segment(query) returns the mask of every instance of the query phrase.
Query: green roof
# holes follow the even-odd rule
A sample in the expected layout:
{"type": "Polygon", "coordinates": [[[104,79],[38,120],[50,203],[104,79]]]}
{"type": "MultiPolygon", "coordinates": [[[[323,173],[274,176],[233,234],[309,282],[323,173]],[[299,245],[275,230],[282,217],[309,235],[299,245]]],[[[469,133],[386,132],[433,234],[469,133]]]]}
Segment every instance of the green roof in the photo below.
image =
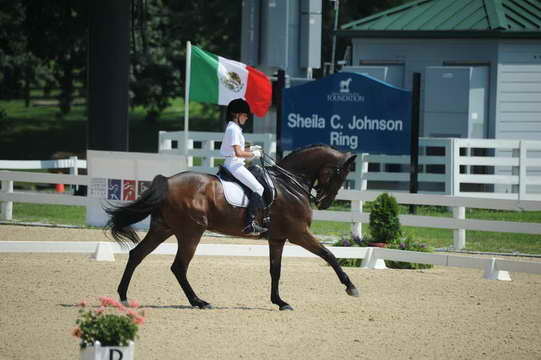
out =
{"type": "Polygon", "coordinates": [[[452,36],[460,33],[465,36],[470,34],[493,37],[523,36],[532,37],[541,37],[541,0],[417,0],[404,5],[343,25],[337,33],[342,36],[381,36],[395,34],[404,37],[423,35],[429,36],[438,36],[438,33],[452,36]]]}

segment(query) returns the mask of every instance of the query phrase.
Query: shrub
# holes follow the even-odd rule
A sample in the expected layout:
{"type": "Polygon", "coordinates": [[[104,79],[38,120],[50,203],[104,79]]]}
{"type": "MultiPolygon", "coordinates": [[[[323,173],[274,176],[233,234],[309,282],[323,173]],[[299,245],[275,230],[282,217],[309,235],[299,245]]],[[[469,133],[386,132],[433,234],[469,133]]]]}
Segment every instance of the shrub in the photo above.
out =
{"type": "MultiPolygon", "coordinates": [[[[432,249],[427,246],[426,244],[413,241],[412,237],[408,235],[400,239],[394,241],[387,245],[387,248],[391,249],[395,249],[411,251],[426,252],[432,252],[432,249]]],[[[415,263],[385,260],[386,266],[390,268],[399,269],[426,269],[434,267],[430,264],[421,264],[415,263]]]]}
{"type": "MultiPolygon", "coordinates": [[[[368,246],[363,240],[356,238],[351,239],[349,236],[343,236],[339,240],[335,242],[332,246],[343,247],[359,247],[368,246]]],[[[340,266],[349,267],[360,267],[363,259],[338,258],[337,261],[340,266]]]]}
{"type": "Polygon", "coordinates": [[[402,234],[399,219],[399,208],[395,198],[386,193],[381,193],[375,200],[372,206],[372,209],[370,213],[369,229],[372,241],[375,242],[389,243],[400,238],[402,234]]]}
{"type": "MultiPolygon", "coordinates": [[[[406,235],[388,243],[386,247],[390,249],[396,249],[409,251],[428,252],[432,252],[432,249],[425,244],[413,240],[410,235],[406,235]]],[[[343,235],[340,239],[333,244],[333,246],[344,247],[368,247],[372,241],[367,237],[363,237],[363,239],[357,238],[351,238],[343,235]]],[[[399,269],[428,269],[434,266],[430,264],[423,264],[385,260],[385,263],[388,268],[399,269]]],[[[360,267],[362,263],[362,259],[337,258],[339,265],[346,267],[360,267]]]]}

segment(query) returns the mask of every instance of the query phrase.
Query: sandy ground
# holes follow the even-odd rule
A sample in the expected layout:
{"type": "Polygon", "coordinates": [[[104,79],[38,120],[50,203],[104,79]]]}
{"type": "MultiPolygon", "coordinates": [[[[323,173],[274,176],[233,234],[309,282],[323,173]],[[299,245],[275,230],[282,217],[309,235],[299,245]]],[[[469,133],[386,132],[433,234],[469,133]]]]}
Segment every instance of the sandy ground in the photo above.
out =
{"type": "MultiPolygon", "coordinates": [[[[422,271],[345,269],[361,292],[361,298],[348,297],[331,268],[316,259],[284,258],[280,295],[296,309],[291,312],[280,312],[270,301],[270,280],[267,258],[217,257],[195,257],[188,277],[199,296],[214,305],[214,310],[191,309],[169,269],[173,256],[152,254],[140,266],[134,276],[128,296],[139,301],[148,314],[136,344],[136,359],[464,359],[541,359],[541,276],[513,273],[511,282],[483,280],[482,271],[443,267],[422,271]]],[[[69,254],[0,254],[0,359],[78,359],[78,341],[70,335],[77,316],[77,303],[84,299],[96,305],[98,296],[116,296],[115,290],[128,256],[116,255],[116,262],[96,262],[87,255],[69,254]]],[[[0,225],[0,241],[19,240],[103,241],[101,230],[54,229],[0,225]]],[[[205,242],[223,242],[225,239],[207,238],[205,242]]],[[[227,242],[250,242],[228,238],[227,242]]]]}

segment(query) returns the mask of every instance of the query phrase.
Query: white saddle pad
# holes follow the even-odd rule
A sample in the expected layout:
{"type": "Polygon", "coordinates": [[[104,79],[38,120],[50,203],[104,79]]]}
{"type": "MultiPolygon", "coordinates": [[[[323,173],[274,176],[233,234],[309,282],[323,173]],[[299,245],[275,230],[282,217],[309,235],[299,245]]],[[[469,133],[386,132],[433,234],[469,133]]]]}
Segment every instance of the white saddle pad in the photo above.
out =
{"type": "Polygon", "coordinates": [[[222,184],[224,191],[225,198],[228,203],[233,206],[246,208],[248,206],[249,200],[241,186],[235,182],[225,181],[219,177],[218,178],[222,184]]]}

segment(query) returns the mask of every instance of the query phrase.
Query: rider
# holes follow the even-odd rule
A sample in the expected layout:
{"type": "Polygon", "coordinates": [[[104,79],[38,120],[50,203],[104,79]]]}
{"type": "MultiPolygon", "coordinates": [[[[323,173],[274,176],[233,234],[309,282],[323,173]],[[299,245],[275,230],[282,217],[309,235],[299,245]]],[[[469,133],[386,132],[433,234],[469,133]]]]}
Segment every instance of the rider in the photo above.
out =
{"type": "Polygon", "coordinates": [[[243,233],[253,235],[266,232],[268,229],[262,226],[256,222],[256,218],[259,211],[264,208],[264,203],[262,197],[264,188],[244,165],[246,159],[257,159],[263,155],[259,149],[245,151],[245,139],[243,135],[241,126],[245,124],[251,113],[249,105],[245,100],[239,98],[231,101],[228,105],[227,110],[227,124],[220,150],[221,154],[225,157],[224,167],[228,169],[231,174],[242,183],[252,190],[249,199],[249,204],[247,210],[246,226],[243,230],[243,233]]]}

